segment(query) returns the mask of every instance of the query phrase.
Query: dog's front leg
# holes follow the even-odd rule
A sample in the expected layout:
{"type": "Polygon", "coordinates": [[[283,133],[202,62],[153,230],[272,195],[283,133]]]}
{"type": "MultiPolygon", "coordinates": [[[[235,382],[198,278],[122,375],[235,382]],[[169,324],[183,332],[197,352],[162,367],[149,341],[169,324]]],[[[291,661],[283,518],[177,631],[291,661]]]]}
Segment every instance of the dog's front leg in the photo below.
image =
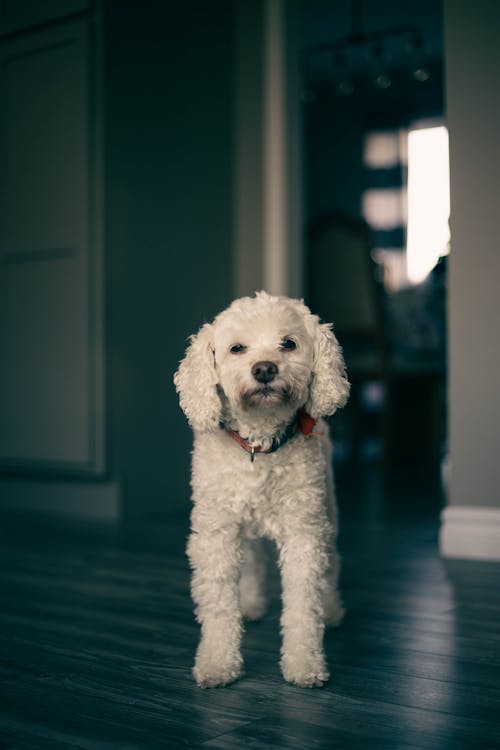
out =
{"type": "Polygon", "coordinates": [[[295,531],[289,530],[282,541],[278,542],[282,584],[283,607],[281,620],[282,634],[281,669],[286,680],[299,686],[307,687],[320,686],[329,678],[323,650],[324,621],[323,602],[323,594],[328,558],[323,534],[318,530],[301,528],[295,531]]]}
{"type": "Polygon", "coordinates": [[[196,606],[197,619],[201,626],[201,639],[197,651],[193,674],[198,685],[205,688],[227,685],[237,679],[241,673],[242,667],[241,649],[242,619],[239,604],[239,577],[242,553],[238,528],[232,528],[201,530],[192,532],[188,545],[188,554],[193,571],[191,584],[192,596],[196,606]]]}

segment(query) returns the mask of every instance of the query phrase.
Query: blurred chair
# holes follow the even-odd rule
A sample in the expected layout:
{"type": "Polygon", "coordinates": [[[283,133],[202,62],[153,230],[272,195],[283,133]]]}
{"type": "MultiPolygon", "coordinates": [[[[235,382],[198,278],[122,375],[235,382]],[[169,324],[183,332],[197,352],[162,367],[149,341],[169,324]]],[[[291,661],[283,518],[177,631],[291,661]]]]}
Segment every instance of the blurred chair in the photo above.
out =
{"type": "Polygon", "coordinates": [[[348,374],[352,387],[349,409],[352,448],[355,458],[360,456],[362,434],[362,417],[361,398],[363,385],[370,381],[381,381],[387,394],[389,377],[388,344],[385,328],[381,285],[377,281],[375,264],[372,257],[369,226],[363,220],[337,212],[332,212],[322,216],[311,225],[308,234],[308,303],[313,311],[326,321],[333,322],[335,333],[343,348],[348,374]]]}
{"type": "Polygon", "coordinates": [[[313,311],[326,321],[333,322],[335,333],[343,349],[349,379],[352,385],[351,397],[346,412],[349,423],[352,452],[355,459],[361,456],[364,412],[362,401],[365,385],[373,381],[381,384],[384,393],[379,430],[383,461],[389,465],[415,456],[414,446],[433,461],[439,452],[440,433],[434,427],[436,407],[432,406],[444,369],[419,348],[411,358],[403,342],[395,343],[394,326],[389,331],[387,295],[377,276],[377,267],[372,257],[372,247],[369,228],[364,220],[336,212],[331,212],[322,216],[311,225],[308,234],[307,273],[307,302],[313,311]]]}

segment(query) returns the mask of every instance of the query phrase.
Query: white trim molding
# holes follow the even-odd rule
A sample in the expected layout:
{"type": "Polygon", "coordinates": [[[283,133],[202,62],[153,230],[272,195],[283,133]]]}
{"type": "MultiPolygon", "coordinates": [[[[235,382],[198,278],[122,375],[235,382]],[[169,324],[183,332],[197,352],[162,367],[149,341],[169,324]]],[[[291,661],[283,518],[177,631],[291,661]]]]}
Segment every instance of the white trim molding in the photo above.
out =
{"type": "Polygon", "coordinates": [[[489,561],[500,561],[500,508],[464,506],[452,506],[445,507],[441,515],[441,524],[439,544],[441,556],[447,558],[459,558],[489,561]]]}
{"type": "Polygon", "coordinates": [[[298,296],[302,294],[302,225],[301,122],[299,86],[298,4],[293,0],[238,0],[237,7],[235,84],[234,221],[235,246],[234,285],[236,296],[242,296],[263,289],[272,294],[298,296]]]}
{"type": "Polygon", "coordinates": [[[288,242],[287,212],[288,194],[286,156],[286,49],[283,0],[270,0],[266,6],[264,56],[264,128],[263,171],[264,175],[263,196],[263,233],[264,263],[263,268],[264,288],[272,294],[284,294],[288,293],[287,284],[288,242]]]}
{"type": "Polygon", "coordinates": [[[296,20],[297,4],[286,0],[267,0],[264,4],[263,35],[263,190],[262,194],[263,242],[263,275],[264,287],[270,294],[300,296],[302,284],[301,212],[302,198],[300,191],[300,109],[298,63],[299,57],[296,20]]]}

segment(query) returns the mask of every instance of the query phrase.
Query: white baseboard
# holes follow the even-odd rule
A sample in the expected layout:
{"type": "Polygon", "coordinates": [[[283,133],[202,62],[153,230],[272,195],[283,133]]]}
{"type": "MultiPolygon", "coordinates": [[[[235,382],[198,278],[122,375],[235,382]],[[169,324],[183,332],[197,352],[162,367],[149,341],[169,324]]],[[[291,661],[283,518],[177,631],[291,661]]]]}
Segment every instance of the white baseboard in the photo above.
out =
{"type": "Polygon", "coordinates": [[[120,487],[117,481],[87,482],[62,480],[58,481],[17,478],[1,478],[0,483],[0,510],[19,511],[34,511],[38,513],[63,516],[80,519],[107,521],[117,522],[120,517],[120,487]]]}
{"type": "Polygon", "coordinates": [[[441,514],[440,545],[440,554],[446,558],[459,558],[489,561],[500,561],[500,508],[496,508],[465,506],[447,506],[441,514]]]}

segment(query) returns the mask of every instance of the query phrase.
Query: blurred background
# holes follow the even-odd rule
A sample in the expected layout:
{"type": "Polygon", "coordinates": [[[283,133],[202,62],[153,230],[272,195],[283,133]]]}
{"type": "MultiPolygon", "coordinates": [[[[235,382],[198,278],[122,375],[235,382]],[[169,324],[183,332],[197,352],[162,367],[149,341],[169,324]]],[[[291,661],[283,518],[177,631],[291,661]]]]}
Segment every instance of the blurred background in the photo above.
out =
{"type": "Polygon", "coordinates": [[[438,472],[454,455],[449,503],[497,507],[495,445],[498,441],[497,355],[492,346],[499,309],[495,206],[498,115],[490,100],[498,59],[491,15],[474,13],[465,2],[373,0],[219,0],[184,3],[120,0],[20,0],[1,4],[1,34],[0,437],[0,510],[26,510],[139,524],[188,515],[190,434],[171,381],[189,336],[236,297],[260,289],[303,297],[314,312],[333,324],[343,346],[353,390],[349,405],[331,420],[338,463],[362,471],[374,465],[386,471],[426,467],[438,472]],[[452,214],[450,238],[450,150],[452,159],[452,214]]]}

